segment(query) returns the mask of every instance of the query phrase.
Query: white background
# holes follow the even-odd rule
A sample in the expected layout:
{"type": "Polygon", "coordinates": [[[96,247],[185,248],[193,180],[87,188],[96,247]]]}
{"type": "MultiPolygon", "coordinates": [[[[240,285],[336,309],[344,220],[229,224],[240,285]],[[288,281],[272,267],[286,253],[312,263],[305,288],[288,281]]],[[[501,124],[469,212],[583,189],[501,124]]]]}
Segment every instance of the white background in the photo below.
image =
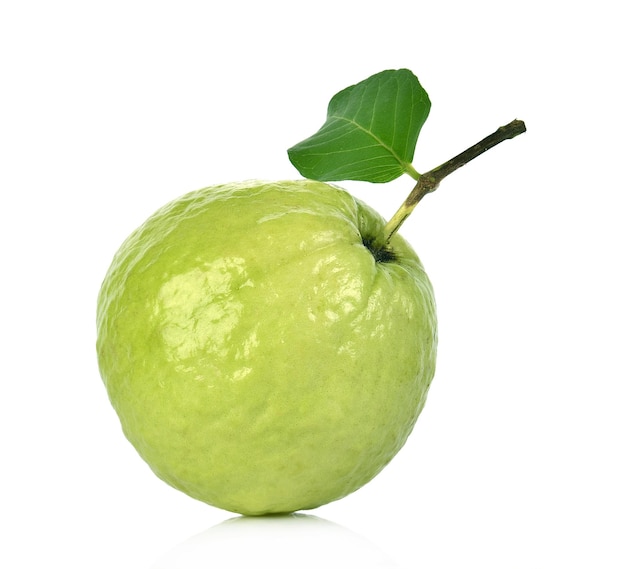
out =
{"type": "MultiPolygon", "coordinates": [[[[626,398],[624,268],[625,233],[623,16],[618,2],[504,1],[264,2],[7,0],[0,7],[0,125],[1,251],[0,466],[1,566],[85,568],[301,567],[530,568],[626,567],[626,398]],[[235,179],[299,177],[287,159],[286,149],[321,127],[330,96],[380,70],[403,67],[415,71],[434,103],[418,144],[414,165],[420,171],[430,169],[514,118],[525,119],[529,132],[494,149],[456,173],[420,205],[402,231],[418,251],[436,288],[440,319],[439,369],[426,407],[407,445],[377,479],[351,496],[293,520],[231,520],[235,516],[195,501],[159,482],[124,439],[98,374],[94,350],[96,293],[113,254],[126,235],[162,204],[190,190],[235,179]]],[[[405,178],[387,185],[343,184],[389,217],[413,185],[405,178]]]]}

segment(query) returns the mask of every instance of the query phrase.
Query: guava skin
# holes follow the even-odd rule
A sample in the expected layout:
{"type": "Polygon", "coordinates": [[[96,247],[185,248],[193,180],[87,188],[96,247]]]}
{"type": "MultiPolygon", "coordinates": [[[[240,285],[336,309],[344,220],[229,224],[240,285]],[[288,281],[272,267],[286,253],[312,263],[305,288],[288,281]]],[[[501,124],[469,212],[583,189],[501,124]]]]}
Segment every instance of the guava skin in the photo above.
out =
{"type": "Polygon", "coordinates": [[[98,296],[97,351],[101,375],[127,438],[157,475],[172,486],[215,507],[251,516],[311,509],[346,496],[372,479],[403,446],[423,406],[435,369],[437,331],[433,288],[416,254],[401,236],[395,235],[379,261],[364,243],[381,233],[385,222],[376,212],[340,188],[325,183],[306,181],[248,182],[211,187],[185,195],[160,209],[127,239],[115,256],[98,296]]]}

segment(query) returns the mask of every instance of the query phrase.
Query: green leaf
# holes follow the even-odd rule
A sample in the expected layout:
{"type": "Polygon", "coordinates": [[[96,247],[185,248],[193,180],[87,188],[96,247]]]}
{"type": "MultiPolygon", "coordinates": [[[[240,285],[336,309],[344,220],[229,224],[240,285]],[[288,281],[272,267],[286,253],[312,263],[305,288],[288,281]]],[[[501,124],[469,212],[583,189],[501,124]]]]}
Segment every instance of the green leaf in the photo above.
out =
{"type": "Polygon", "coordinates": [[[329,102],[326,122],[317,133],[288,149],[289,160],[305,178],[323,181],[358,180],[373,182],[388,182],[406,173],[418,179],[418,174],[411,165],[418,136],[430,110],[430,99],[413,73],[406,69],[383,71],[337,93],[329,102]]]}

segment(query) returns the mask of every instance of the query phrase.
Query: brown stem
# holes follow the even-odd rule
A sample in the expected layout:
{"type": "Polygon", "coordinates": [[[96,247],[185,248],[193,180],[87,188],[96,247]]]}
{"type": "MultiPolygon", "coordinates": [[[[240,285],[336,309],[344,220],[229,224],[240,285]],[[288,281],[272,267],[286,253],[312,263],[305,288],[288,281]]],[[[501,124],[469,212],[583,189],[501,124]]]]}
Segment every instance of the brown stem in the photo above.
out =
{"type": "Polygon", "coordinates": [[[442,180],[447,176],[480,155],[503,141],[513,138],[525,132],[526,128],[524,122],[516,119],[504,126],[500,127],[496,131],[461,153],[437,167],[421,175],[415,186],[403,204],[386,225],[383,232],[383,246],[386,245],[415,207],[424,196],[436,190],[442,180]]]}

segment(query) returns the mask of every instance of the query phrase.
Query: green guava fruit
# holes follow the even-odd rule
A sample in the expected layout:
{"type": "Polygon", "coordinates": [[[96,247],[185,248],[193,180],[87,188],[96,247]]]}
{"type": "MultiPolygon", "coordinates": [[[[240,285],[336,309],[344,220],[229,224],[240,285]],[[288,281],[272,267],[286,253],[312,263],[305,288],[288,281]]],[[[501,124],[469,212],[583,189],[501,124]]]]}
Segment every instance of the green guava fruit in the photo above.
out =
{"type": "Polygon", "coordinates": [[[346,496],[373,479],[403,446],[423,407],[435,369],[437,335],[435,304],[431,284],[417,255],[402,237],[395,234],[386,247],[374,247],[385,221],[369,207],[337,186],[305,180],[299,181],[237,183],[211,187],[185,195],[159,210],[127,239],[116,254],[100,290],[97,313],[97,351],[101,375],[126,437],[159,478],[194,498],[223,509],[252,516],[311,509],[346,496]]]}

